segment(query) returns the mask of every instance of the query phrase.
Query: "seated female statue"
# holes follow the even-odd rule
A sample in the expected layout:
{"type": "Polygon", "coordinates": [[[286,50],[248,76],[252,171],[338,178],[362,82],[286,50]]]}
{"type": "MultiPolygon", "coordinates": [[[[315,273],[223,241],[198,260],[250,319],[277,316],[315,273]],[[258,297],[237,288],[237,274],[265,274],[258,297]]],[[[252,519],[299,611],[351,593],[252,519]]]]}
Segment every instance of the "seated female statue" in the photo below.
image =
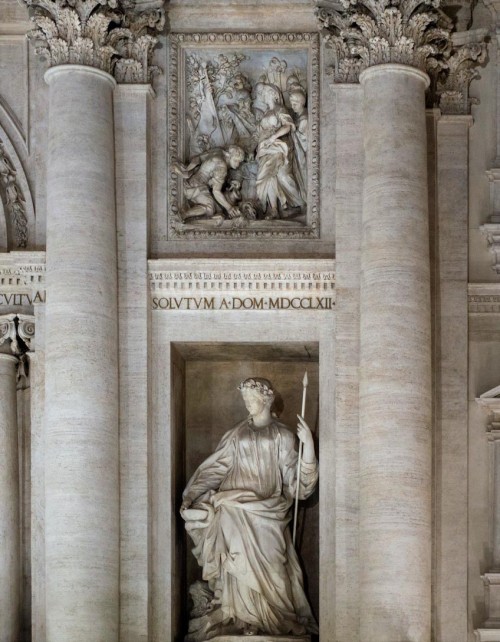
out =
{"type": "Polygon", "coordinates": [[[302,573],[292,541],[288,524],[298,481],[300,499],[305,499],[314,491],[318,477],[318,467],[311,432],[303,418],[299,417],[297,435],[304,445],[300,476],[297,481],[297,455],[295,435],[274,417],[271,411],[275,395],[272,385],[266,378],[249,378],[238,386],[250,415],[226,433],[214,453],[199,466],[184,491],[181,513],[186,522],[186,528],[195,545],[193,552],[203,570],[203,582],[192,586],[191,594],[195,602],[194,617],[190,620],[188,642],[201,642],[216,636],[231,634],[304,635],[309,632],[317,632],[317,627],[304,591],[302,573]]]}

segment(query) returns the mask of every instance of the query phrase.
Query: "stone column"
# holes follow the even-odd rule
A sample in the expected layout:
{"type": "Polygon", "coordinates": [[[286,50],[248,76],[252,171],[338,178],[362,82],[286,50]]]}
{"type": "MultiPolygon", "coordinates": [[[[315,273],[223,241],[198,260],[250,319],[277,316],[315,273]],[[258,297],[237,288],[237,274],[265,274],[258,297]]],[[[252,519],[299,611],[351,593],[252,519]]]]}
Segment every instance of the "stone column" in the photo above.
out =
{"type": "Polygon", "coordinates": [[[118,393],[117,341],[117,268],[114,169],[113,92],[115,81],[108,73],[95,68],[77,65],[50,67],[45,77],[49,87],[49,142],[47,176],[46,333],[46,431],[45,435],[46,543],[46,579],[47,637],[50,641],[112,641],[117,639],[118,624],[119,556],[118,393]]]}
{"type": "Polygon", "coordinates": [[[0,357],[0,543],[0,642],[18,642],[20,629],[20,581],[21,577],[20,536],[19,465],[16,390],[16,369],[18,360],[15,356],[1,352],[0,357]]]}
{"type": "Polygon", "coordinates": [[[382,642],[386,640],[420,642],[430,639],[431,540],[431,366],[430,290],[425,99],[428,76],[417,68],[396,64],[372,66],[361,73],[360,81],[364,90],[364,137],[365,159],[361,255],[360,328],[360,461],[361,639],[382,642]]]}
{"type": "Polygon", "coordinates": [[[359,398],[360,436],[360,572],[360,638],[362,642],[430,642],[431,630],[431,519],[432,462],[431,441],[432,402],[431,385],[431,319],[425,95],[429,83],[428,70],[442,69],[432,100],[452,111],[469,105],[468,84],[474,76],[474,66],[482,61],[484,46],[477,44],[462,52],[457,49],[468,40],[450,41],[450,28],[444,25],[431,0],[416,4],[408,0],[374,3],[369,0],[354,0],[341,10],[321,9],[318,14],[333,54],[333,76],[336,83],[361,82],[363,93],[364,182],[362,212],[360,303],[360,394],[359,398]],[[411,24],[420,24],[422,28],[416,31],[411,24]]]}
{"type": "Polygon", "coordinates": [[[47,161],[47,199],[45,413],[45,572],[46,637],[51,642],[113,642],[119,635],[120,532],[117,265],[113,92],[116,82],[149,84],[157,69],[151,66],[152,53],[157,41],[153,34],[164,29],[163,0],[153,0],[144,11],[139,5],[104,0],[91,6],[84,0],[44,2],[40,0],[27,0],[35,28],[28,34],[51,67],[44,76],[49,86],[49,145],[47,161]]]}

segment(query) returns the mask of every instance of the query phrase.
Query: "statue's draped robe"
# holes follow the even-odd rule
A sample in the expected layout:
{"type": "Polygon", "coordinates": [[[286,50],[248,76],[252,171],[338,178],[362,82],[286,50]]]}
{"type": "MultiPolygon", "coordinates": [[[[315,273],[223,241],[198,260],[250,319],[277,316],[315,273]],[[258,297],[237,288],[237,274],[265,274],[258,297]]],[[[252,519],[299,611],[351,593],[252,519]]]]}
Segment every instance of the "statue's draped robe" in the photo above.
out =
{"type": "MultiPolygon", "coordinates": [[[[194,507],[208,510],[208,520],[187,527],[195,544],[193,552],[203,569],[203,577],[221,605],[223,622],[242,622],[256,627],[263,632],[275,635],[315,632],[317,628],[304,592],[302,574],[288,528],[290,509],[295,497],[297,470],[297,453],[295,449],[295,436],[282,424],[274,420],[267,427],[255,428],[250,418],[239,424],[224,436],[214,454],[201,464],[187,485],[184,496],[195,502],[194,507]]],[[[317,462],[309,463],[302,462],[300,480],[299,497],[304,500],[313,492],[318,478],[317,462]]]]}

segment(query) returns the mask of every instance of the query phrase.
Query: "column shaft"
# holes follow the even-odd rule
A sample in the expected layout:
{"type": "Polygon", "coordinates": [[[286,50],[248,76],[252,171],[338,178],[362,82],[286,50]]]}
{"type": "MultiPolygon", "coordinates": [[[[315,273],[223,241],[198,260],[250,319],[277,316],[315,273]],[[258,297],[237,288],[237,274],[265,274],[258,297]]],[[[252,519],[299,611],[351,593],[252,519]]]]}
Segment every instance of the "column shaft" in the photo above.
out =
{"type": "Polygon", "coordinates": [[[431,550],[431,361],[430,296],[425,96],[427,76],[414,68],[395,64],[373,66],[363,72],[365,173],[363,200],[360,311],[360,470],[361,640],[367,642],[424,642],[430,640],[431,550]]]}
{"type": "Polygon", "coordinates": [[[0,543],[0,642],[18,642],[19,637],[20,593],[20,536],[19,475],[16,388],[16,357],[1,353],[0,358],[0,543]]]}
{"type": "Polygon", "coordinates": [[[117,313],[117,268],[114,173],[113,96],[114,81],[111,76],[94,68],[72,65],[52,67],[45,76],[49,86],[49,145],[47,178],[46,357],[46,437],[45,448],[46,528],[46,615],[47,639],[51,642],[111,642],[118,637],[119,528],[117,313]]]}

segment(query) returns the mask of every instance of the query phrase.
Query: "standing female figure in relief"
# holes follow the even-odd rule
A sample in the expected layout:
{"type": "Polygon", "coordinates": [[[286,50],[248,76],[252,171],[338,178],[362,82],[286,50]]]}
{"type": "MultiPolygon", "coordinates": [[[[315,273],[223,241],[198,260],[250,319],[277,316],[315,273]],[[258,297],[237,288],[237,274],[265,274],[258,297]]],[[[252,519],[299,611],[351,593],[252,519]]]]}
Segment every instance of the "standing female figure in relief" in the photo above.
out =
{"type": "Polygon", "coordinates": [[[244,634],[291,635],[299,636],[317,632],[317,627],[304,591],[302,573],[289,529],[290,511],[299,482],[299,499],[305,499],[314,491],[318,477],[318,468],[311,431],[301,416],[296,433],[304,445],[300,479],[297,481],[297,454],[294,434],[284,425],[277,421],[271,412],[275,395],[272,385],[267,379],[249,378],[238,386],[250,415],[224,435],[215,452],[199,466],[184,491],[181,513],[186,522],[186,528],[195,545],[193,553],[203,570],[203,582],[196,582],[190,589],[194,604],[187,642],[202,642],[218,635],[244,634]]]}
{"type": "Polygon", "coordinates": [[[290,105],[294,115],[294,120],[295,128],[292,133],[293,151],[293,171],[302,197],[305,201],[307,197],[307,175],[308,127],[308,115],[306,105],[306,94],[300,85],[292,85],[289,94],[290,105]]]}
{"type": "Polygon", "coordinates": [[[290,133],[296,130],[292,117],[284,106],[281,92],[276,86],[265,83],[257,83],[254,88],[254,112],[263,114],[258,125],[258,144],[256,152],[256,158],[258,162],[258,171],[256,183],[257,194],[266,217],[272,219],[279,218],[278,204],[280,206],[282,218],[288,208],[301,208],[305,205],[293,173],[292,156],[290,133]]]}

